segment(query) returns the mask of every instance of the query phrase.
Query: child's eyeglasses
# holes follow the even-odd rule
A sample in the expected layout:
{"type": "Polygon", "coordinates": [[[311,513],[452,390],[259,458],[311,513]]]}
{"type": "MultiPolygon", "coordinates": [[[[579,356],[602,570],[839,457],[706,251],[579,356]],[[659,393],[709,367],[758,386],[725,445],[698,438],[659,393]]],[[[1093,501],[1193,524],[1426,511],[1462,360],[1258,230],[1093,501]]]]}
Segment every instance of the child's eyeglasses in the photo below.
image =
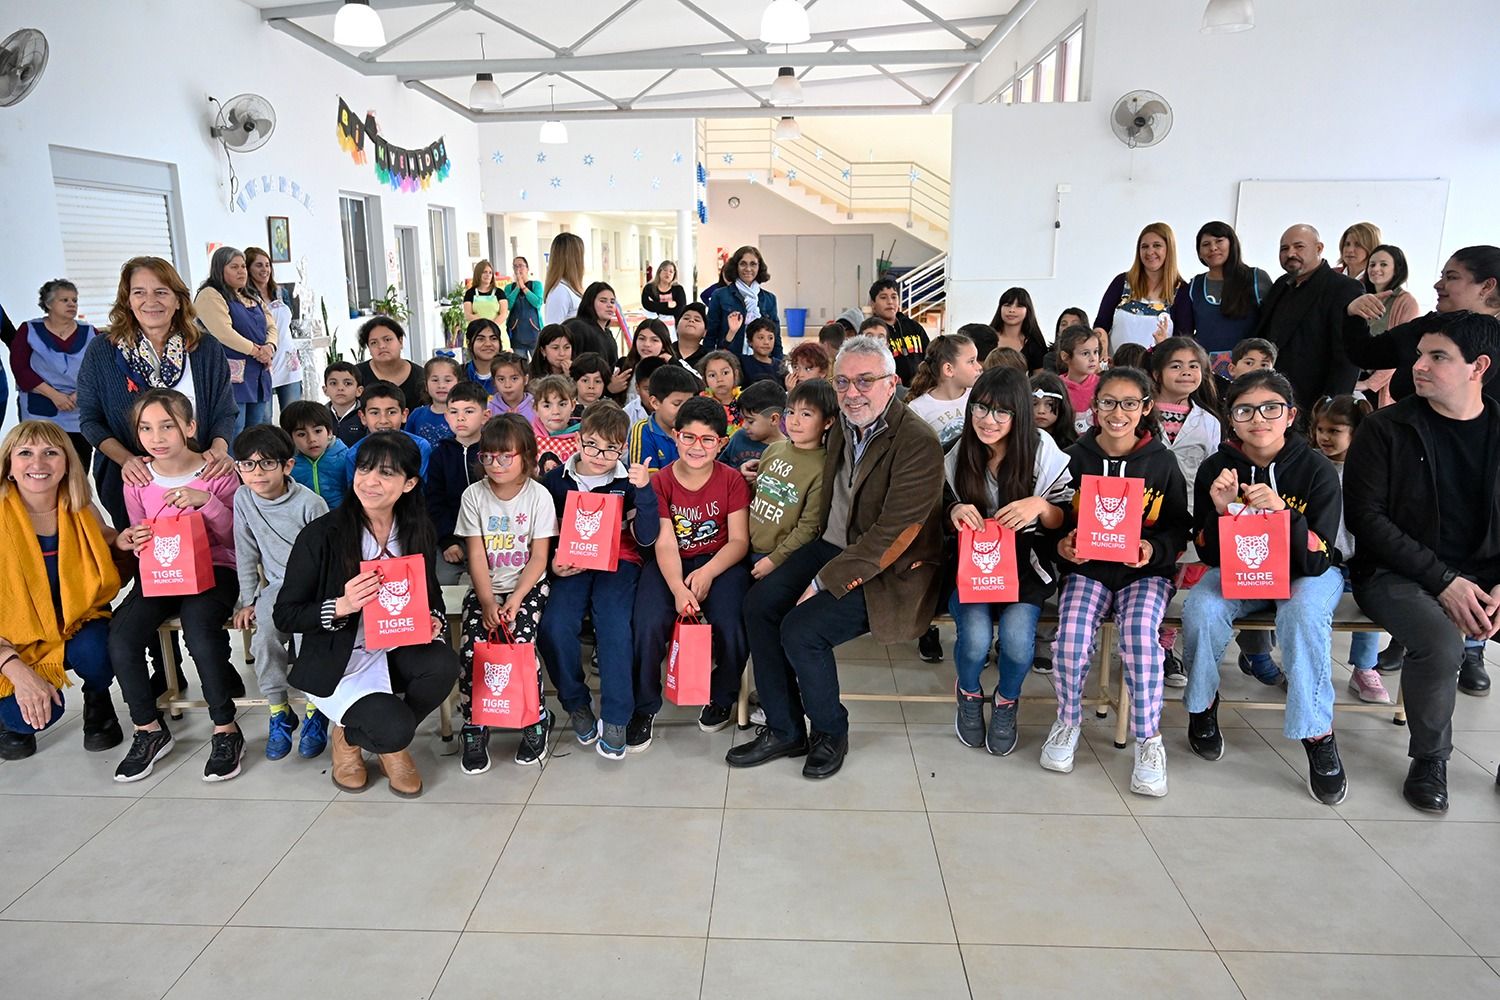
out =
{"type": "Polygon", "coordinates": [[[618,447],[603,447],[587,442],[582,442],[579,449],[589,457],[617,459],[623,454],[623,449],[618,447]]]}
{"type": "Polygon", "coordinates": [[[1232,407],[1230,413],[1232,420],[1237,423],[1245,423],[1251,421],[1257,413],[1265,420],[1274,420],[1280,418],[1286,410],[1288,404],[1280,401],[1270,401],[1258,405],[1240,404],[1232,407]]]}
{"type": "Polygon", "coordinates": [[[999,423],[1008,423],[1015,417],[1012,410],[1001,408],[994,408],[981,404],[973,404],[970,409],[974,419],[989,419],[999,423]]]}
{"type": "Polygon", "coordinates": [[[705,448],[711,449],[717,447],[721,439],[718,435],[710,434],[695,434],[679,431],[677,436],[680,444],[689,447],[700,445],[705,448]]]}
{"type": "Polygon", "coordinates": [[[265,458],[258,460],[238,460],[234,463],[238,471],[246,473],[252,472],[257,469],[269,472],[281,467],[283,463],[279,460],[272,458],[265,458]]]}
{"type": "Polygon", "coordinates": [[[488,452],[481,452],[478,456],[479,463],[483,466],[501,469],[508,469],[518,456],[519,452],[504,452],[500,453],[488,452]]]}
{"type": "Polygon", "coordinates": [[[1112,412],[1117,408],[1126,413],[1138,412],[1146,401],[1144,398],[1134,398],[1116,399],[1108,397],[1101,397],[1094,401],[1095,408],[1101,412],[1112,412]]]}

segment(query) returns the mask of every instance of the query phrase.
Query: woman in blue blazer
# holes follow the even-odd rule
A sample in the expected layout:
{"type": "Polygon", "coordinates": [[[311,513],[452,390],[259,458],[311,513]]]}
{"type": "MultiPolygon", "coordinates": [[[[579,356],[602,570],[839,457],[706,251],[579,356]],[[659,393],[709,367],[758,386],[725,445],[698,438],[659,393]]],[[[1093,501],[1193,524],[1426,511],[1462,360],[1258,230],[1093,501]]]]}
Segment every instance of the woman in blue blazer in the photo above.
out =
{"type": "Polygon", "coordinates": [[[783,356],[783,347],[780,335],[780,322],[775,295],[762,287],[770,275],[759,252],[754,246],[742,246],[729,258],[724,274],[736,276],[734,283],[719,288],[710,299],[707,312],[707,330],[704,346],[714,349],[726,349],[739,356],[747,353],[744,334],[746,327],[756,318],[768,318],[776,327],[776,337],[772,357],[779,362],[783,356]],[[735,333],[731,334],[729,316],[738,313],[741,318],[735,333]]]}

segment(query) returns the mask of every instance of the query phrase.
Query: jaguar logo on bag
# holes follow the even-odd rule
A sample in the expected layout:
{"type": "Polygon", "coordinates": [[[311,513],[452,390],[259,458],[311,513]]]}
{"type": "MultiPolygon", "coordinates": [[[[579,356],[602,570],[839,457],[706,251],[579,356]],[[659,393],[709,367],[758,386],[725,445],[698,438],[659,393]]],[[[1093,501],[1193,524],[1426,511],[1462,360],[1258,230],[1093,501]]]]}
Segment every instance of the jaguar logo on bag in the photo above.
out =
{"type": "Polygon", "coordinates": [[[508,662],[503,664],[497,663],[483,663],[484,682],[491,694],[498,698],[504,695],[507,686],[514,666],[508,662]]]}
{"type": "Polygon", "coordinates": [[[434,636],[427,582],[425,561],[422,556],[412,555],[361,561],[360,573],[372,572],[378,573],[379,581],[375,600],[365,605],[361,613],[366,650],[376,650],[428,644],[434,636]]]}
{"type": "Polygon", "coordinates": [[[152,554],[161,567],[166,568],[171,566],[179,554],[181,545],[181,535],[165,536],[157,536],[152,537],[152,554]]]}
{"type": "Polygon", "coordinates": [[[581,509],[575,514],[574,527],[581,541],[590,541],[597,532],[601,523],[603,512],[603,507],[589,514],[585,514],[581,509]]]}
{"type": "Polygon", "coordinates": [[[541,693],[533,644],[517,642],[502,619],[499,630],[474,643],[472,650],[472,680],[471,723],[478,725],[509,729],[520,729],[537,723],[541,717],[541,693]]]}
{"type": "Polygon", "coordinates": [[[402,580],[398,582],[381,583],[378,592],[378,600],[381,606],[391,615],[399,614],[406,607],[410,600],[410,580],[402,580]]]}
{"type": "Polygon", "coordinates": [[[1007,603],[1019,600],[1019,576],[1015,533],[995,520],[986,520],[978,531],[965,527],[960,531],[956,583],[959,603],[1007,603]]]}
{"type": "Polygon", "coordinates": [[[623,519],[623,496],[613,493],[588,493],[569,491],[562,516],[555,560],[558,564],[586,570],[602,570],[612,572],[618,568],[621,530],[623,519]]]}
{"type": "Polygon", "coordinates": [[[1118,527],[1127,512],[1125,497],[1107,497],[1096,494],[1095,499],[1095,516],[1103,528],[1111,531],[1118,527]]]}
{"type": "Polygon", "coordinates": [[[971,546],[971,559],[975,567],[983,574],[992,574],[1001,559],[1000,540],[996,539],[995,541],[986,543],[975,540],[971,546]]]}
{"type": "MultiPolygon", "coordinates": [[[[1290,513],[1286,510],[1259,510],[1236,503],[1218,521],[1221,586],[1223,596],[1228,599],[1258,599],[1281,600],[1291,597],[1290,546],[1290,513]]],[[[1309,532],[1309,541],[1316,537],[1309,532]]]]}
{"type": "Polygon", "coordinates": [[[1137,477],[1083,475],[1081,479],[1077,501],[1078,521],[1074,548],[1081,559],[1132,564],[1139,559],[1144,505],[1145,481],[1137,477]]]}
{"type": "Polygon", "coordinates": [[[1255,570],[1259,569],[1268,556],[1270,551],[1269,534],[1263,534],[1254,536],[1247,536],[1239,535],[1235,537],[1235,548],[1238,556],[1248,569],[1255,570]]]}

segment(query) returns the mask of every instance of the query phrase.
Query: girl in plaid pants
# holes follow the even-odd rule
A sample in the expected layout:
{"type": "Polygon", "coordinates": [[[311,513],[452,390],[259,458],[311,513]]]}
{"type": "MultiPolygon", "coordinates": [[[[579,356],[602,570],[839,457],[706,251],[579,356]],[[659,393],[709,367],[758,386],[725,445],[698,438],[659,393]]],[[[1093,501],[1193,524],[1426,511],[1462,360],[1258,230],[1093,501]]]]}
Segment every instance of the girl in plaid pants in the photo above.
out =
{"type": "MultiPolygon", "coordinates": [[[[1071,772],[1082,720],[1081,700],[1096,633],[1105,614],[1113,614],[1120,638],[1120,652],[1131,695],[1131,720],[1136,739],[1131,791],[1159,797],[1167,792],[1165,751],[1158,731],[1163,694],[1162,660],[1157,634],[1173,591],[1172,579],[1191,526],[1184,476],[1176,459],[1161,441],[1153,408],[1153,385],[1145,373],[1130,367],[1107,371],[1096,387],[1092,407],[1095,425],[1068,451],[1073,482],[1081,488],[1072,505],[1071,530],[1057,546],[1062,566],[1068,573],[1060,593],[1058,637],[1054,645],[1054,671],[1059,712],[1040,755],[1044,769],[1071,772]],[[1078,553],[1079,501],[1084,476],[1143,480],[1141,509],[1125,511],[1125,518],[1139,518],[1141,542],[1136,557],[1127,563],[1081,558],[1078,553]]],[[[1091,509],[1081,528],[1096,534],[1103,522],[1091,509]]],[[[1119,491],[1104,487],[1098,495],[1112,496],[1119,491]]]]}

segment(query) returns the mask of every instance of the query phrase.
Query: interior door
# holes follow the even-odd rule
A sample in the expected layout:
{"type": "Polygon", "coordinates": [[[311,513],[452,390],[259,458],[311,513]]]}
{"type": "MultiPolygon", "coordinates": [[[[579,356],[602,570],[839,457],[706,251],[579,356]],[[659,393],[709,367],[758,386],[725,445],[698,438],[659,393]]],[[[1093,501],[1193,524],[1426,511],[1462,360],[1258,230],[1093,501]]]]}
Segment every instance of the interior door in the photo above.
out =
{"type": "Polygon", "coordinates": [[[414,359],[426,358],[431,353],[426,340],[423,319],[425,307],[418,256],[418,235],[416,227],[398,227],[394,229],[400,290],[410,312],[406,325],[408,333],[408,357],[414,359]]]}
{"type": "Polygon", "coordinates": [[[757,245],[763,256],[764,262],[771,276],[767,288],[777,296],[778,308],[783,314],[787,307],[798,307],[799,241],[796,235],[760,235],[757,245]]]}
{"type": "Polygon", "coordinates": [[[864,307],[868,300],[868,287],[874,279],[873,235],[841,234],[835,237],[833,295],[833,314],[825,322],[830,321],[845,309],[852,307],[864,307]]]}
{"type": "Polygon", "coordinates": [[[782,308],[793,307],[807,309],[806,330],[815,330],[836,314],[833,308],[835,297],[835,254],[837,237],[831,235],[797,236],[797,287],[795,300],[782,308]]]}

